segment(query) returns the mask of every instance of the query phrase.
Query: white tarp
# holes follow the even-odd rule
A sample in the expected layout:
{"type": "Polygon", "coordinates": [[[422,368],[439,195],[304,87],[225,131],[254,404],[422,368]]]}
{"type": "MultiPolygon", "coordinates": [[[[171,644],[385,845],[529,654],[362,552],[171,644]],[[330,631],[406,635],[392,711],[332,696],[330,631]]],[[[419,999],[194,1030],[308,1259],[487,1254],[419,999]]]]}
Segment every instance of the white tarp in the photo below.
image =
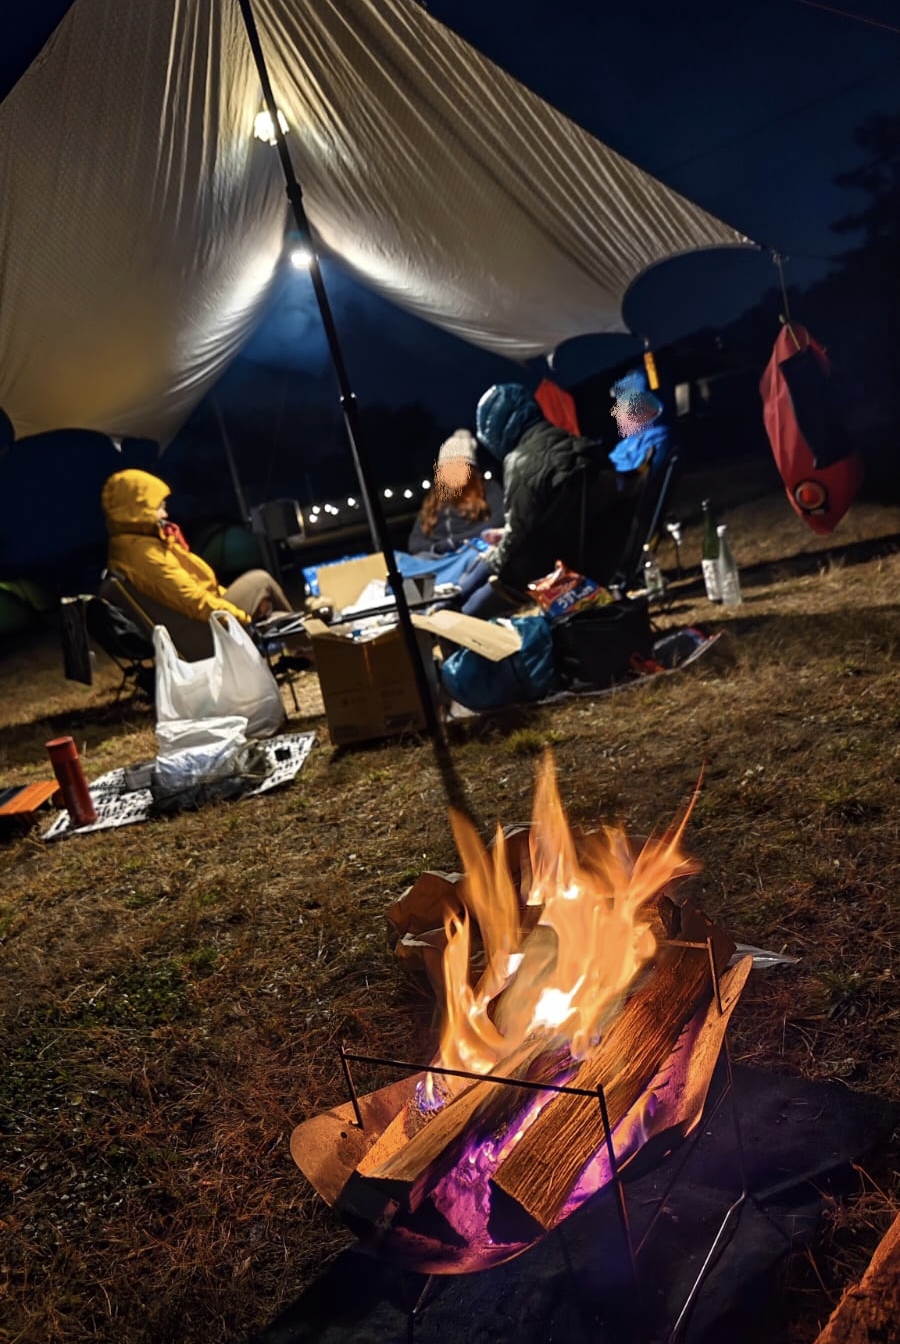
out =
{"type": "MultiPolygon", "coordinates": [[[[76,0],[53,37],[0,107],[0,400],[19,436],[71,425],[168,441],[253,330],[282,254],[287,205],[277,152],[251,135],[261,92],[236,0],[76,0]]],[[[692,249],[741,243],[741,235],[647,175],[545,103],[408,0],[254,0],[254,9],[276,97],[290,127],[288,142],[310,220],[324,247],[343,259],[363,281],[406,308],[487,349],[518,359],[547,351],[578,334],[624,331],[620,305],[630,283],[656,261],[692,249]]]]}

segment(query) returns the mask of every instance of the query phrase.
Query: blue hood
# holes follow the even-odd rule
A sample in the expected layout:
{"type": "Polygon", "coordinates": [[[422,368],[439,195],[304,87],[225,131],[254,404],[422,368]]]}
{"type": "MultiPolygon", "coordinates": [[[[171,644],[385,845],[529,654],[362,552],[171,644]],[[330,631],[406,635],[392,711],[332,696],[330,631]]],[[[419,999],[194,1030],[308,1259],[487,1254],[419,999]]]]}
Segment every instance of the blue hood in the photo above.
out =
{"type": "Polygon", "coordinates": [[[543,418],[539,405],[529,391],[523,385],[510,383],[494,385],[485,392],[479,401],[476,410],[476,434],[479,441],[492,456],[501,461],[515,448],[526,429],[543,418]]]}

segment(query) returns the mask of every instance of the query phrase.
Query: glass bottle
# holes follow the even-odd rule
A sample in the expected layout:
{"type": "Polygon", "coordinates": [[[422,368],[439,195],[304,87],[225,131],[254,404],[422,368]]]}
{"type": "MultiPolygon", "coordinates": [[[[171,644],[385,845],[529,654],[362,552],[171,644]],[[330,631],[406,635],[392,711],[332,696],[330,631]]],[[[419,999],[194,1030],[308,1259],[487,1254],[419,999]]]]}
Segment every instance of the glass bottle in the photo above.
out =
{"type": "Polygon", "coordinates": [[[655,556],[648,545],[644,545],[642,551],[643,559],[642,566],[644,585],[648,600],[660,599],[664,596],[666,587],[665,580],[658,562],[655,556]]]}
{"type": "Polygon", "coordinates": [[[717,532],[716,520],[711,507],[710,501],[707,499],[702,502],[704,528],[701,565],[707,599],[712,602],[721,601],[721,596],[718,577],[719,540],[717,532]]]}
{"type": "Polygon", "coordinates": [[[741,605],[742,599],[738,567],[731,548],[726,524],[717,526],[717,533],[719,545],[719,554],[717,564],[717,576],[721,601],[723,605],[731,607],[741,605]]]}

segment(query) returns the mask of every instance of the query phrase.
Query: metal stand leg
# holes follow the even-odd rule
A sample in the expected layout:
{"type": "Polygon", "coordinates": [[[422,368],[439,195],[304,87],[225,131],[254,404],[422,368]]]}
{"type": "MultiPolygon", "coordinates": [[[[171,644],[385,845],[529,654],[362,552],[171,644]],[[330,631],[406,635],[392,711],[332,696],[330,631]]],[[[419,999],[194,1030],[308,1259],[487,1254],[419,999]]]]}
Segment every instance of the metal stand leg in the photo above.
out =
{"type": "Polygon", "coordinates": [[[626,1197],[615,1153],[603,1086],[597,1086],[597,1097],[600,1108],[606,1146],[612,1180],[615,1187],[617,1211],[627,1254],[633,1286],[638,1287],[638,1274],[635,1251],[631,1236],[626,1197]]]}
{"type": "MultiPolygon", "coordinates": [[[[723,1093],[716,1106],[716,1110],[726,1097],[730,1100],[730,1106],[735,1138],[735,1156],[741,1182],[741,1191],[737,1198],[727,1209],[717,1232],[669,1335],[667,1344],[674,1344],[680,1334],[705,1280],[724,1246],[737,1227],[741,1212],[748,1198],[748,1187],[744,1149],[735,1093],[732,1064],[726,1024],[722,1048],[727,1080],[723,1093]]],[[[715,961],[712,939],[707,940],[707,947],[715,1000],[719,1013],[723,1013],[720,980],[715,961]]]]}
{"type": "Polygon", "coordinates": [[[416,1322],[424,1306],[435,1280],[435,1275],[429,1275],[426,1280],[416,1301],[408,1314],[407,1329],[407,1338],[408,1344],[413,1344],[415,1327],[416,1322]]]}

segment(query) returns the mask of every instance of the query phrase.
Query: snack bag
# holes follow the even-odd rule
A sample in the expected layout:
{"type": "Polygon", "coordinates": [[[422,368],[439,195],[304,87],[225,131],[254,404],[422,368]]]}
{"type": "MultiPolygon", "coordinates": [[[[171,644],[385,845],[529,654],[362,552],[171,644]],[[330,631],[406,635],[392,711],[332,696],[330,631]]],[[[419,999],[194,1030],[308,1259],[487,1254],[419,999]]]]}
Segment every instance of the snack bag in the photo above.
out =
{"type": "Polygon", "coordinates": [[[589,607],[607,604],[613,600],[609,591],[593,580],[568,568],[559,560],[555,570],[544,578],[528,585],[529,591],[553,624],[589,607]]]}
{"type": "Polygon", "coordinates": [[[567,568],[562,561],[557,560],[555,570],[541,579],[529,584],[528,590],[543,610],[547,611],[555,600],[572,589],[582,576],[567,568]]]}

